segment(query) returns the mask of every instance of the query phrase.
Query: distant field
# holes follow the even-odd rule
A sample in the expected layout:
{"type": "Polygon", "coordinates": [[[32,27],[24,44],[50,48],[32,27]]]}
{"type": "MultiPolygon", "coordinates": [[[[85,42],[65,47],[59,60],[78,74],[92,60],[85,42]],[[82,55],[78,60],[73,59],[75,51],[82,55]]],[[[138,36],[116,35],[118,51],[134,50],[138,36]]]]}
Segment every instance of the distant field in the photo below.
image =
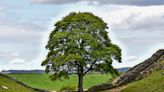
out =
{"type": "Polygon", "coordinates": [[[129,86],[121,91],[122,92],[164,92],[164,75],[161,73],[164,73],[164,70],[160,70],[162,71],[158,71],[153,73],[149,76],[143,79],[132,83],[128,85],[129,86]]]}
{"type": "MultiPolygon", "coordinates": [[[[50,90],[58,90],[64,86],[68,86],[66,85],[72,86],[76,86],[77,88],[77,76],[75,75],[70,75],[70,79],[63,79],[62,81],[58,80],[56,81],[52,81],[49,79],[49,75],[47,74],[9,74],[9,76],[15,78],[20,81],[32,87],[43,89],[50,90]]],[[[98,84],[104,83],[113,78],[111,76],[110,74],[87,74],[84,78],[84,88],[88,88],[98,84]]]]}

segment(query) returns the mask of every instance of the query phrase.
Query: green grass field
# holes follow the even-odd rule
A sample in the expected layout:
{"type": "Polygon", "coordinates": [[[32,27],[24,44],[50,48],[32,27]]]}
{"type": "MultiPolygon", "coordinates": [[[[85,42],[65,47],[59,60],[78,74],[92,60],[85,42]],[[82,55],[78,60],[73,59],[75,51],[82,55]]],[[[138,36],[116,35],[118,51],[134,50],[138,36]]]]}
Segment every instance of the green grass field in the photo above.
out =
{"type": "Polygon", "coordinates": [[[129,84],[127,88],[124,89],[120,92],[164,92],[164,75],[161,73],[164,73],[164,70],[159,70],[161,71],[157,71],[153,73],[147,77],[143,79],[129,84]]]}
{"type": "MultiPolygon", "coordinates": [[[[36,88],[44,89],[49,90],[58,90],[62,88],[64,86],[73,86],[77,87],[77,75],[70,75],[70,78],[68,79],[63,79],[62,81],[58,80],[56,81],[52,81],[49,79],[49,75],[47,74],[9,74],[9,76],[15,78],[20,81],[28,85],[29,86],[36,88]]],[[[91,87],[98,84],[104,83],[113,78],[109,75],[111,74],[87,74],[84,78],[84,89],[91,87]]]]}
{"type": "Polygon", "coordinates": [[[33,90],[25,87],[26,86],[21,85],[15,81],[11,79],[0,74],[0,92],[37,92],[33,90]],[[7,87],[7,89],[4,89],[3,86],[7,87]]]}

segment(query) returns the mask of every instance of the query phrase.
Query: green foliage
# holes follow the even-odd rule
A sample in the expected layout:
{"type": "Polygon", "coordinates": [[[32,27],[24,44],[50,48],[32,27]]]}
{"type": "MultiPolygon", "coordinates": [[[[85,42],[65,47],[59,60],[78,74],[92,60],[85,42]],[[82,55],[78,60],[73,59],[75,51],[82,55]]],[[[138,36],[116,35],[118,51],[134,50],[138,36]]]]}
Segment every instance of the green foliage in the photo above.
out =
{"type": "Polygon", "coordinates": [[[29,88],[27,88],[24,86],[20,84],[13,80],[11,80],[11,79],[0,74],[0,92],[38,92],[36,91],[35,91],[29,88]],[[8,88],[6,89],[2,88],[2,86],[4,86],[8,88]],[[18,91],[18,89],[19,89],[19,90],[18,91]]]}
{"type": "Polygon", "coordinates": [[[60,92],[64,92],[62,91],[66,92],[75,91],[76,90],[76,86],[69,85],[65,85],[58,91],[60,92]]]}
{"type": "MultiPolygon", "coordinates": [[[[78,80],[77,75],[73,74],[74,75],[69,75],[69,79],[64,79],[60,80],[52,81],[49,79],[49,75],[47,74],[9,74],[9,76],[15,78],[20,81],[32,87],[41,89],[50,90],[60,90],[63,86],[68,85],[72,85],[76,87],[77,89],[77,83],[78,85],[77,80],[78,80]]],[[[92,87],[92,86],[101,84],[106,82],[107,81],[109,80],[107,79],[112,79],[112,76],[109,74],[102,74],[95,73],[91,74],[86,74],[84,78],[84,88],[86,89],[92,87]]]]}
{"type": "Polygon", "coordinates": [[[55,24],[55,28],[50,34],[48,43],[46,47],[49,51],[47,57],[42,63],[43,66],[46,66],[46,72],[53,72],[53,74],[49,77],[53,80],[56,80],[63,77],[67,78],[69,77],[68,75],[73,72],[79,74],[85,75],[90,70],[95,71],[93,70],[99,71],[103,73],[108,73],[109,71],[112,75],[117,74],[117,72],[112,66],[112,62],[114,59],[119,62],[121,62],[121,49],[116,45],[112,44],[108,36],[108,34],[106,30],[108,28],[106,23],[103,20],[96,16],[90,13],[84,12],[85,13],[78,12],[80,13],[73,13],[75,12],[71,13],[65,17],[60,21],[59,21],[55,24]]]}
{"type": "Polygon", "coordinates": [[[140,91],[145,92],[163,92],[164,90],[164,75],[161,74],[164,73],[164,70],[159,70],[161,71],[157,71],[153,73],[147,77],[143,79],[129,84],[127,88],[124,89],[120,92],[142,92],[140,91]]]}

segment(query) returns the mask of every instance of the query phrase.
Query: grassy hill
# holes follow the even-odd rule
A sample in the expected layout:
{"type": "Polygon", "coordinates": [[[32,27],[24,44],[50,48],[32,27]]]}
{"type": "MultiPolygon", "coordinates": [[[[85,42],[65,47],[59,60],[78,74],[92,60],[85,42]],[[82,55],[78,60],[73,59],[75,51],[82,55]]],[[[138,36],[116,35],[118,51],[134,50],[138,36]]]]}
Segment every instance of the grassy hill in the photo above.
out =
{"type": "MultiPolygon", "coordinates": [[[[66,79],[54,81],[51,81],[48,74],[9,74],[9,76],[15,78],[20,81],[24,83],[29,86],[36,88],[44,89],[49,90],[58,90],[65,86],[73,86],[77,88],[77,75],[70,75],[70,79],[66,79]]],[[[110,79],[112,79],[111,75],[109,74],[99,74],[95,73],[93,74],[87,74],[84,78],[84,88],[86,89],[95,85],[96,85],[106,82],[110,79]]]]}
{"type": "Polygon", "coordinates": [[[163,75],[164,71],[164,70],[160,70],[160,71],[153,72],[152,74],[145,78],[141,80],[128,84],[126,88],[121,91],[122,92],[142,92],[140,91],[145,92],[164,92],[164,73],[163,75]]]}
{"type": "Polygon", "coordinates": [[[8,77],[1,74],[0,75],[0,92],[38,92],[30,88],[28,88],[24,86],[19,83],[18,83],[12,79],[8,77]]]}

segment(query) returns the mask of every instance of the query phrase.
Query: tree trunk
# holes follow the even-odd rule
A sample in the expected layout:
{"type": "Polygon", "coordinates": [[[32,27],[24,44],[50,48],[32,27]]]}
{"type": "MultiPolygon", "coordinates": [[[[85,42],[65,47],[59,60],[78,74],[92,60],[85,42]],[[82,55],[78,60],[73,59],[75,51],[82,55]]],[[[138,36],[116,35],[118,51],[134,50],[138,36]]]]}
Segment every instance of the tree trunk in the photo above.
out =
{"type": "Polygon", "coordinates": [[[79,74],[78,77],[78,92],[83,92],[83,74],[79,74]]]}
{"type": "Polygon", "coordinates": [[[83,72],[83,67],[79,65],[78,68],[78,92],[83,92],[83,75],[84,77],[83,72]]]}

